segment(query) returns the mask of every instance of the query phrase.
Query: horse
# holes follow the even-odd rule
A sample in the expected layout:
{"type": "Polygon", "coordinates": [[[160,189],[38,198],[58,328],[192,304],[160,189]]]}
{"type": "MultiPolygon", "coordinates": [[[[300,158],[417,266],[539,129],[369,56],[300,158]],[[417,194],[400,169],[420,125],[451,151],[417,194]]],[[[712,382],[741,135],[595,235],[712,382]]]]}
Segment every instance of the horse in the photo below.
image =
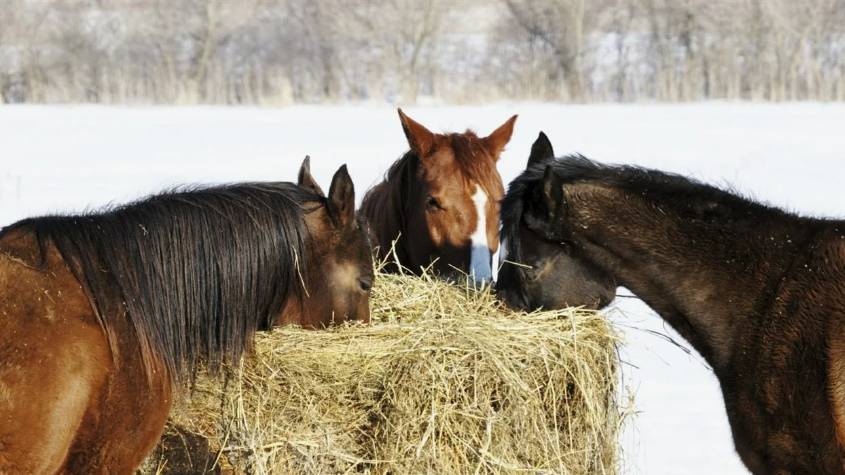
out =
{"type": "Polygon", "coordinates": [[[496,166],[502,151],[512,136],[516,114],[486,137],[478,137],[474,132],[435,134],[411,119],[399,108],[398,113],[410,149],[389,168],[383,181],[366,192],[359,211],[368,218],[375,235],[379,260],[387,261],[386,272],[399,272],[402,266],[419,275],[429,267],[442,276],[464,273],[478,281],[492,282],[492,256],[498,249],[499,202],[504,195],[504,187],[496,166]],[[388,259],[392,249],[395,255],[388,259]]]}
{"type": "MultiPolygon", "coordinates": [[[[578,155],[555,158],[551,153],[532,154],[527,169],[510,184],[502,206],[502,232],[510,261],[542,269],[534,273],[518,268],[497,283],[500,298],[518,308],[535,308],[541,303],[559,303],[548,297],[556,292],[569,292],[569,304],[593,303],[596,294],[567,291],[570,286],[583,286],[582,279],[606,291],[620,285],[630,289],[694,347],[711,366],[720,384],[736,451],[752,474],[845,474],[845,242],[845,221],[800,216],[683,176],[638,167],[604,165],[578,155]],[[543,272],[544,261],[559,257],[590,271],[543,272]],[[529,248],[536,241],[543,241],[542,256],[529,248]]],[[[603,294],[600,307],[610,302],[603,294]]]]}
{"type": "Polygon", "coordinates": [[[255,332],[288,323],[315,329],[350,320],[369,321],[369,297],[374,278],[372,250],[365,223],[355,211],[354,185],[344,164],[334,175],[327,198],[294,183],[248,183],[175,189],[130,204],[78,215],[58,215],[25,219],[0,230],[0,474],[96,474],[131,475],[156,444],[170,411],[173,389],[192,378],[200,361],[213,370],[238,360],[250,347],[255,332]]]}

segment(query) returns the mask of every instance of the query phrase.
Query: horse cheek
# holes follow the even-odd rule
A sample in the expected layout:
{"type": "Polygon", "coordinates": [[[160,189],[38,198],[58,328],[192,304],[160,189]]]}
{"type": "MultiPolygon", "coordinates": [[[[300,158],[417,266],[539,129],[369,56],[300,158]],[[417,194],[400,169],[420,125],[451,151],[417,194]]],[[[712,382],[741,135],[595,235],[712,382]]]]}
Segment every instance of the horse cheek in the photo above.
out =
{"type": "Polygon", "coordinates": [[[528,229],[544,237],[545,240],[559,242],[563,240],[561,225],[547,220],[544,215],[538,216],[534,211],[528,211],[525,215],[524,221],[528,229]]]}
{"type": "Polygon", "coordinates": [[[434,247],[438,248],[442,247],[444,239],[443,224],[442,222],[443,220],[436,216],[431,216],[427,219],[428,225],[428,234],[434,247]]]}

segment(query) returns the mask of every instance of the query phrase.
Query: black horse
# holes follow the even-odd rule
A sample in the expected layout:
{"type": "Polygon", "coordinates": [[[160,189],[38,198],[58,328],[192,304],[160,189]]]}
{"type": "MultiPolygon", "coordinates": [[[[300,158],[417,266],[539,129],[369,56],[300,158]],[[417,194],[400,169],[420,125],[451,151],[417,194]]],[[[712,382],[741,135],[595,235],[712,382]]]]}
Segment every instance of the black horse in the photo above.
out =
{"type": "Polygon", "coordinates": [[[708,361],[720,382],[737,452],[753,474],[845,474],[845,274],[845,221],[801,217],[678,175],[629,166],[606,166],[576,155],[555,159],[549,141],[542,133],[533,147],[527,170],[511,183],[502,206],[503,233],[508,260],[523,264],[504,266],[498,284],[499,295],[512,306],[526,308],[584,305],[603,307],[612,300],[617,284],[628,288],[649,305],[708,361]]]}

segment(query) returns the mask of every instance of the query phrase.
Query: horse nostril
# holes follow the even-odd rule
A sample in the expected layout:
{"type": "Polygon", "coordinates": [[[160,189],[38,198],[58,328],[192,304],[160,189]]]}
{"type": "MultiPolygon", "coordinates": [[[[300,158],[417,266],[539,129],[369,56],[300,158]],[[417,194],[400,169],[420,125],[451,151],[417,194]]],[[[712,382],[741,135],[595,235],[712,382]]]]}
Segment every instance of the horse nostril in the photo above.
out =
{"type": "Polygon", "coordinates": [[[354,308],[346,315],[346,322],[358,322],[363,320],[360,317],[362,313],[360,309],[354,308]]]}

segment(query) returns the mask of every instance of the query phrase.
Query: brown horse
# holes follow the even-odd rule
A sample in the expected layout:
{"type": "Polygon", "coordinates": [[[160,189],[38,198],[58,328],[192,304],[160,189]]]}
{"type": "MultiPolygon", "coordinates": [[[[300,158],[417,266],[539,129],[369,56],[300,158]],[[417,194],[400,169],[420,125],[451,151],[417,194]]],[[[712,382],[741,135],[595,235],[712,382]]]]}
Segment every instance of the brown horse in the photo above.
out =
{"type": "MultiPolygon", "coordinates": [[[[391,166],[384,181],[371,188],[364,197],[360,211],[369,219],[376,237],[380,258],[385,259],[396,240],[395,255],[400,265],[418,274],[433,263],[435,271],[446,275],[461,271],[482,281],[491,282],[492,276],[491,260],[498,247],[499,202],[505,193],[496,165],[499,155],[511,138],[517,115],[511,118],[487,137],[481,138],[469,130],[464,133],[434,134],[398,110],[399,115],[410,149],[391,166]]],[[[391,260],[388,270],[398,270],[391,260]]]]}
{"type": "Polygon", "coordinates": [[[179,190],[94,214],[26,219],[0,231],[0,474],[131,474],[154,446],[162,431],[171,405],[171,387],[193,374],[195,362],[202,361],[213,367],[236,360],[248,349],[255,331],[288,322],[319,329],[334,322],[369,319],[369,294],[373,278],[371,250],[363,224],[354,213],[354,188],[345,166],[335,174],[327,199],[291,183],[257,183],[179,190]]]}
{"type": "MultiPolygon", "coordinates": [[[[513,305],[534,307],[537,294],[552,295],[586,279],[603,288],[627,287],[648,304],[706,359],[720,382],[736,448],[745,465],[753,474],[845,474],[845,238],[845,222],[801,217],[677,175],[628,166],[605,166],[578,156],[563,157],[534,156],[528,169],[510,185],[503,207],[503,232],[511,259],[533,266],[538,257],[526,248],[529,239],[545,241],[545,252],[576,262],[596,272],[561,274],[557,273],[522,275],[519,270],[498,284],[502,297],[513,305]]],[[[588,292],[579,303],[574,295],[572,304],[591,302],[595,296],[588,292]]]]}

